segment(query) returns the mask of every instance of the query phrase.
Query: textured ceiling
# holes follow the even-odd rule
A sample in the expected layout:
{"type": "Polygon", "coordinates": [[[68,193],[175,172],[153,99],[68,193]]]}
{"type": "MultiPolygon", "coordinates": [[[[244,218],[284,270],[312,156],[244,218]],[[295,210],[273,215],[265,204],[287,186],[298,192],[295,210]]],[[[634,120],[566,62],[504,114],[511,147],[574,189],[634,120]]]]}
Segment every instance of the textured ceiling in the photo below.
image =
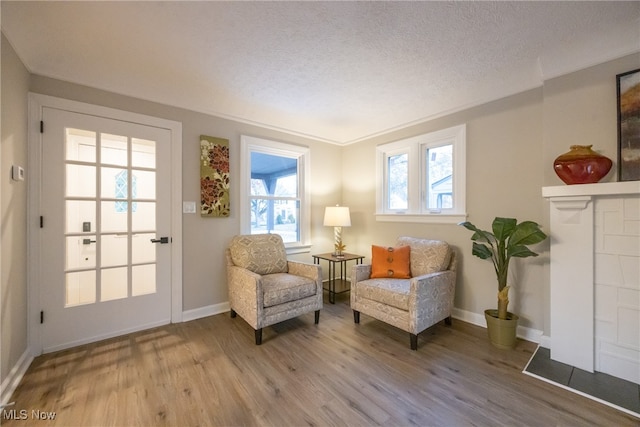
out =
{"type": "Polygon", "coordinates": [[[290,132],[334,143],[345,144],[539,86],[543,80],[640,51],[640,2],[179,2],[21,2],[1,1],[2,30],[30,72],[127,95],[290,132]]]}

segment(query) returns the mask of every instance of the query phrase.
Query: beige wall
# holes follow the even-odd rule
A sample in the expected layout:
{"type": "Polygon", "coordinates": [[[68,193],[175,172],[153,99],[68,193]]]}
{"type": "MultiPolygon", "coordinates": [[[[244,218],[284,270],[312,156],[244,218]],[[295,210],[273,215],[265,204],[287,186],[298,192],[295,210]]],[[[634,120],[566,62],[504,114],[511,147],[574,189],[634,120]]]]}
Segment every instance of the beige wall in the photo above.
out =
{"type": "MultiPolygon", "coordinates": [[[[615,166],[601,182],[617,181],[617,120],[616,75],[625,72],[640,68],[640,54],[635,54],[571,74],[546,81],[544,87],[544,164],[551,164],[557,156],[569,150],[569,146],[574,144],[585,145],[593,145],[593,149],[613,160],[615,166]]],[[[562,183],[551,168],[545,168],[544,185],[561,185],[562,183]]]]}
{"type": "Polygon", "coordinates": [[[11,180],[11,165],[19,165],[25,168],[27,180],[30,174],[27,165],[27,96],[29,80],[28,72],[11,47],[2,35],[1,112],[1,139],[0,170],[2,174],[0,181],[0,216],[1,220],[0,239],[2,257],[0,271],[1,330],[0,381],[5,379],[9,371],[24,353],[27,347],[27,270],[26,243],[27,239],[26,218],[27,201],[26,182],[15,182],[11,180]]]}
{"type": "MultiPolygon", "coordinates": [[[[568,151],[570,145],[593,145],[593,149],[610,158],[613,162],[612,169],[602,182],[618,181],[618,161],[616,75],[640,68],[640,54],[634,54],[577,72],[545,81],[544,89],[544,98],[543,157],[545,165],[551,165],[556,157],[568,151]]],[[[549,265],[545,263],[545,326],[544,330],[546,335],[550,335],[549,314],[549,265]]],[[[552,167],[546,167],[544,171],[543,186],[564,185],[554,172],[552,167]]],[[[549,225],[549,204],[545,199],[544,203],[545,225],[549,225]]]]}
{"type": "MultiPolygon", "coordinates": [[[[354,212],[353,225],[344,236],[348,243],[352,241],[352,235],[358,235],[355,250],[370,257],[370,244],[391,245],[400,234],[446,240],[453,245],[461,256],[461,261],[455,303],[456,308],[479,314],[486,308],[495,308],[497,287],[491,263],[471,256],[471,233],[458,225],[375,222],[375,182],[374,153],[376,145],[465,123],[467,127],[467,204],[468,220],[481,227],[489,227],[495,215],[542,221],[543,217],[540,189],[543,175],[542,148],[542,89],[537,89],[514,96],[347,147],[344,150],[343,198],[349,201],[354,212]]],[[[510,308],[521,314],[522,326],[535,327],[542,322],[543,289],[542,266],[535,264],[526,269],[514,268],[519,274],[518,291],[513,293],[510,308]]]]}
{"type": "MultiPolygon", "coordinates": [[[[545,82],[543,87],[345,147],[339,147],[275,131],[34,75],[30,75],[3,37],[2,44],[2,150],[1,154],[2,244],[1,290],[2,294],[2,369],[4,375],[26,348],[26,198],[24,183],[10,183],[8,172],[11,164],[26,165],[27,112],[26,95],[28,91],[110,107],[183,122],[183,200],[198,202],[199,198],[199,134],[205,134],[230,139],[232,172],[232,214],[230,218],[204,218],[191,214],[183,215],[183,306],[185,311],[227,302],[223,249],[230,237],[239,232],[239,143],[241,134],[246,134],[309,146],[311,150],[312,214],[312,254],[332,249],[332,230],[322,226],[323,207],[339,203],[351,207],[353,226],[342,231],[347,250],[370,256],[370,244],[392,245],[398,235],[425,236],[449,241],[462,254],[455,306],[459,309],[476,315],[495,305],[495,279],[490,263],[471,256],[470,233],[457,225],[406,224],[375,222],[375,145],[460,124],[467,123],[467,209],[469,221],[487,228],[495,215],[534,220],[548,225],[547,203],[541,197],[541,186],[562,184],[552,171],[552,160],[575,143],[591,144],[616,161],[615,74],[640,67],[640,58],[635,55],[545,82]]],[[[515,265],[511,309],[521,315],[523,326],[548,332],[548,242],[536,248],[542,254],[539,258],[522,260],[515,265]]],[[[299,254],[293,258],[310,261],[310,254],[299,254]]]]}
{"type": "MultiPolygon", "coordinates": [[[[456,225],[385,223],[375,221],[375,149],[376,145],[445,128],[463,123],[467,123],[467,206],[468,220],[483,228],[489,227],[494,216],[505,216],[537,221],[548,231],[548,203],[541,196],[541,187],[551,185],[564,185],[553,171],[553,160],[574,144],[590,144],[614,161],[614,167],[604,181],[617,181],[617,145],[616,74],[640,67],[640,54],[627,57],[546,81],[543,87],[346,147],[343,152],[343,196],[353,211],[353,226],[344,233],[344,239],[355,251],[370,256],[370,244],[392,244],[397,236],[406,234],[447,240],[460,251],[462,260],[455,303],[456,308],[477,314],[495,306],[497,286],[491,264],[471,255],[470,233],[456,225]]],[[[520,315],[522,326],[540,330],[549,336],[549,282],[548,241],[534,247],[542,256],[515,261],[513,271],[510,309],[520,315]]]]}

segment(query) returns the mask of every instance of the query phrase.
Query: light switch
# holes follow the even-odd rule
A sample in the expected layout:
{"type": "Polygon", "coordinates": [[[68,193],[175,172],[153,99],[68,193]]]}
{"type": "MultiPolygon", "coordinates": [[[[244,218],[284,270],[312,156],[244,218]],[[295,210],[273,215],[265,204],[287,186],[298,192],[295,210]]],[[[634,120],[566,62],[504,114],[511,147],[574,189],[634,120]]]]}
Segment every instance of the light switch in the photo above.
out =
{"type": "Polygon", "coordinates": [[[14,181],[24,181],[24,170],[21,166],[15,165],[13,165],[11,169],[11,176],[14,181]]]}
{"type": "Polygon", "coordinates": [[[183,201],[183,213],[188,213],[195,214],[196,212],[196,202],[192,201],[183,201]]]}

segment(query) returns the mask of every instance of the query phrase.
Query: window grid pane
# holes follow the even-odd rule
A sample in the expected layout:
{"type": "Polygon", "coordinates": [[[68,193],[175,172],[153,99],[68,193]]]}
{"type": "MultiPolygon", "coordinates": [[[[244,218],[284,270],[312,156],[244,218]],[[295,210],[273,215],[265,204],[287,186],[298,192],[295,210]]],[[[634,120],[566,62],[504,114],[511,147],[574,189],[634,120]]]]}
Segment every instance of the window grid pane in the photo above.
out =
{"type": "Polygon", "coordinates": [[[299,220],[299,208],[298,189],[299,183],[298,160],[294,157],[269,154],[252,150],[251,155],[250,179],[251,193],[250,203],[251,215],[251,234],[277,233],[281,235],[285,243],[292,243],[298,241],[300,237],[299,220]]]}
{"type": "Polygon", "coordinates": [[[271,198],[251,198],[251,234],[258,234],[275,233],[281,235],[285,243],[295,242],[299,240],[299,223],[300,213],[299,211],[300,201],[295,199],[271,198]]]}
{"type": "Polygon", "coordinates": [[[426,153],[427,181],[426,185],[427,189],[427,208],[431,210],[449,209],[453,208],[453,145],[445,145],[440,147],[426,148],[426,153]]]}
{"type": "Polygon", "coordinates": [[[387,185],[388,203],[388,208],[393,210],[400,209],[408,209],[408,154],[405,153],[397,155],[389,156],[387,161],[388,181],[387,185]]]}

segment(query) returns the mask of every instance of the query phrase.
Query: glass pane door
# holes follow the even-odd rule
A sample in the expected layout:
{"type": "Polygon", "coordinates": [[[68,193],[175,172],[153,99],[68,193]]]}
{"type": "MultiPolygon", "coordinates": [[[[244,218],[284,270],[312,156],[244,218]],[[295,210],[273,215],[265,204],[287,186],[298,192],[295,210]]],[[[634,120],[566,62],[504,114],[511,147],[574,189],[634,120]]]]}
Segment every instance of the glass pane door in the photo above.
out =
{"type": "Polygon", "coordinates": [[[91,304],[156,293],[156,247],[151,241],[156,235],[156,142],[119,135],[97,132],[74,128],[65,128],[65,307],[91,304]]]}

